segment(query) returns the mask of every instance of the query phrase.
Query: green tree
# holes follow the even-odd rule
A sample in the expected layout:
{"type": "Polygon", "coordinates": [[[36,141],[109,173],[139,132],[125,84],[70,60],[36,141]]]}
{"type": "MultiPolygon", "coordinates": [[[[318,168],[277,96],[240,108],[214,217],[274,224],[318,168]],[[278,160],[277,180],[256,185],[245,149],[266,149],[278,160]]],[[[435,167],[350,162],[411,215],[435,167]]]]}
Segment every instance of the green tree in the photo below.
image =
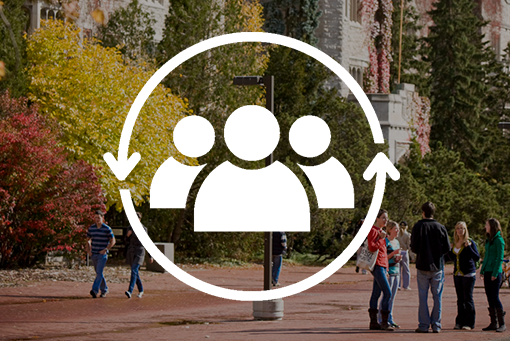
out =
{"type": "Polygon", "coordinates": [[[408,221],[408,223],[415,222],[421,219],[421,205],[427,201],[426,190],[420,182],[423,177],[424,166],[419,145],[416,141],[413,141],[407,156],[397,167],[400,173],[400,179],[394,182],[392,181],[387,182],[382,206],[391,213],[390,219],[394,220],[398,222],[404,220],[408,221]]]}
{"type": "Polygon", "coordinates": [[[474,13],[475,3],[469,0],[441,0],[436,3],[436,7],[430,12],[434,25],[430,27],[430,34],[426,39],[428,55],[427,60],[430,64],[430,89],[432,126],[431,135],[432,145],[442,142],[446,148],[459,152],[463,161],[472,169],[479,169],[483,165],[481,152],[485,137],[482,133],[486,127],[494,123],[493,118],[483,114],[486,104],[486,94],[489,90],[488,75],[492,70],[494,55],[483,40],[481,29],[485,24],[474,13]]]}
{"type": "Polygon", "coordinates": [[[266,18],[264,28],[268,32],[284,35],[301,40],[315,46],[319,42],[314,32],[319,25],[319,19],[322,13],[318,10],[319,6],[319,0],[301,0],[297,1],[287,0],[271,0],[264,3],[264,17],[266,18]]]}
{"type": "MultiPolygon", "coordinates": [[[[249,87],[233,86],[233,77],[247,75],[263,75],[267,64],[266,48],[259,43],[243,43],[222,46],[198,55],[181,65],[162,82],[175,93],[189,100],[189,107],[193,113],[205,117],[213,125],[216,135],[215,145],[211,151],[199,159],[199,164],[207,164],[206,168],[197,177],[189,195],[187,209],[179,212],[178,218],[169,235],[170,242],[179,242],[179,254],[186,256],[211,257],[222,257],[227,256],[245,259],[258,251],[263,244],[262,234],[250,233],[193,233],[193,203],[201,184],[210,172],[219,165],[227,160],[244,168],[259,168],[264,162],[243,162],[232,155],[226,146],[223,137],[223,128],[227,118],[234,110],[244,105],[263,104],[264,88],[255,86],[249,87]]],[[[237,32],[262,31],[262,7],[258,1],[238,0],[219,1],[211,0],[171,0],[167,17],[166,17],[163,38],[158,47],[157,61],[161,65],[183,50],[203,40],[223,34],[237,32]]]]}
{"type": "MultiPolygon", "coordinates": [[[[373,182],[367,182],[362,178],[362,174],[379,151],[387,150],[387,146],[375,145],[370,132],[370,128],[362,110],[356,105],[348,102],[334,89],[328,90],[325,86],[332,73],[320,63],[304,54],[286,47],[276,46],[270,48],[270,59],[266,74],[275,76],[275,114],[280,125],[281,136],[279,144],[274,154],[275,159],[287,165],[300,179],[308,195],[311,213],[311,233],[289,233],[289,246],[299,252],[316,254],[322,260],[338,256],[350,241],[355,223],[366,214],[371,201],[373,190],[373,182]],[[332,157],[338,159],[348,171],[351,176],[354,187],[356,210],[331,209],[319,209],[314,190],[306,176],[296,164],[308,166],[321,164],[332,157]],[[299,156],[293,151],[288,140],[288,134],[291,126],[298,118],[307,115],[319,116],[327,123],[331,131],[331,143],[328,149],[320,156],[310,159],[299,156]]],[[[314,31],[317,25],[312,27],[307,23],[314,22],[320,15],[316,5],[317,1],[306,2],[310,6],[297,10],[298,5],[287,1],[274,0],[265,4],[266,28],[272,33],[282,33],[307,42],[316,42],[314,31]],[[310,28],[305,33],[304,27],[310,28]]]]}
{"type": "Polygon", "coordinates": [[[324,86],[331,75],[322,65],[304,54],[284,47],[274,47],[270,49],[271,58],[266,74],[275,76],[275,114],[280,125],[280,142],[273,157],[288,166],[300,179],[307,192],[310,203],[311,215],[311,233],[289,233],[289,245],[296,251],[315,254],[325,259],[337,256],[345,247],[350,240],[350,236],[357,220],[365,215],[371,202],[374,183],[365,181],[362,177],[363,173],[378,152],[387,150],[387,145],[374,145],[368,123],[362,110],[356,105],[348,102],[337,93],[336,89],[327,90],[324,86]],[[355,209],[319,209],[314,190],[305,175],[296,164],[308,166],[321,164],[332,157],[338,159],[349,172],[354,186],[355,200],[355,209]],[[307,115],[319,116],[327,123],[331,131],[331,142],[329,148],[321,155],[311,159],[300,156],[293,151],[288,140],[289,129],[298,118],[307,115]]]}
{"type": "Polygon", "coordinates": [[[403,219],[413,224],[421,218],[421,205],[426,201],[432,201],[437,207],[435,219],[445,225],[452,234],[455,224],[461,220],[467,223],[471,235],[479,242],[484,240],[485,233],[484,226],[487,219],[494,216],[500,220],[504,229],[508,224],[507,212],[509,189],[507,185],[491,184],[480,174],[468,168],[462,161],[459,153],[449,150],[438,143],[437,148],[421,159],[421,155],[417,146],[413,147],[407,157],[398,168],[401,173],[401,180],[388,184],[383,205],[391,212],[395,212],[399,220],[403,219]]]}
{"type": "Polygon", "coordinates": [[[26,71],[27,64],[26,51],[26,42],[23,36],[27,27],[29,19],[27,13],[23,10],[24,0],[11,0],[0,5],[0,59],[5,65],[5,77],[0,77],[0,93],[9,88],[11,96],[18,97],[27,93],[28,77],[26,71]]]}
{"type": "Polygon", "coordinates": [[[138,0],[132,0],[127,7],[121,7],[112,13],[106,25],[100,25],[98,31],[98,37],[103,47],[118,47],[122,54],[132,60],[143,59],[154,56],[155,52],[155,45],[154,40],[155,32],[153,28],[155,21],[148,12],[144,11],[138,0]]]}
{"type": "Polygon", "coordinates": [[[483,154],[487,158],[486,167],[483,172],[488,178],[496,180],[501,183],[510,183],[510,137],[508,130],[502,131],[497,126],[499,121],[510,121],[510,110],[507,105],[510,101],[510,43],[505,50],[506,53],[502,56],[502,60],[498,63],[497,68],[491,78],[490,83],[492,87],[487,96],[487,103],[488,109],[485,114],[493,119],[492,123],[487,128],[484,132],[488,141],[484,145],[483,154]]]}

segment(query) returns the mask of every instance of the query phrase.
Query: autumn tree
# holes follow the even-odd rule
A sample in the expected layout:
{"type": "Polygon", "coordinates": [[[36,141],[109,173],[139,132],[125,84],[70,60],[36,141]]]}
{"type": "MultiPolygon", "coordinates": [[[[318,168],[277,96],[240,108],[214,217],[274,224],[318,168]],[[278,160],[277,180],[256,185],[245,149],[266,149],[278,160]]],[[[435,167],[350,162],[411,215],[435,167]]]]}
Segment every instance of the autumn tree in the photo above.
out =
{"type": "Polygon", "coordinates": [[[28,106],[27,98],[12,99],[8,92],[0,96],[0,268],[16,266],[30,266],[41,260],[49,250],[60,250],[75,252],[83,249],[86,229],[93,220],[92,214],[94,209],[104,209],[105,199],[93,167],[82,160],[75,161],[65,149],[59,146],[61,137],[57,123],[46,115],[38,114],[36,106],[28,106]]]}
{"type": "MultiPolygon", "coordinates": [[[[103,159],[103,153],[110,152],[116,155],[124,122],[131,105],[139,92],[155,71],[148,65],[127,65],[116,47],[106,48],[100,45],[93,39],[80,39],[78,28],[71,24],[66,24],[56,21],[48,21],[28,39],[28,56],[31,66],[29,71],[32,81],[30,85],[30,99],[40,105],[41,112],[57,119],[63,132],[62,143],[75,159],[81,159],[94,166],[106,194],[108,207],[115,204],[119,210],[122,206],[118,189],[120,183],[103,159]]],[[[172,93],[160,84],[152,93],[141,110],[131,137],[129,153],[137,152],[141,153],[141,160],[123,183],[122,187],[132,189],[132,195],[135,205],[140,204],[148,198],[152,178],[159,166],[169,157],[173,157],[185,164],[195,164],[196,160],[179,155],[172,141],[172,130],[180,119],[188,115],[187,103],[172,93]]]]}

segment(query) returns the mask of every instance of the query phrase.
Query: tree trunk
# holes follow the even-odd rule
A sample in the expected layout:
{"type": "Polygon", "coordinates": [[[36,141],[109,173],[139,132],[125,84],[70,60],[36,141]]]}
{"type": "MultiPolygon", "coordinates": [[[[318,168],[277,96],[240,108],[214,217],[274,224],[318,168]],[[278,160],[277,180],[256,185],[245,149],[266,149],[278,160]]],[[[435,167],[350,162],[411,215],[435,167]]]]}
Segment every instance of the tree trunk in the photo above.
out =
{"type": "Polygon", "coordinates": [[[174,229],[171,234],[170,238],[170,242],[176,244],[179,239],[181,234],[185,216],[187,212],[188,208],[186,207],[185,209],[181,210],[177,223],[174,229]]]}

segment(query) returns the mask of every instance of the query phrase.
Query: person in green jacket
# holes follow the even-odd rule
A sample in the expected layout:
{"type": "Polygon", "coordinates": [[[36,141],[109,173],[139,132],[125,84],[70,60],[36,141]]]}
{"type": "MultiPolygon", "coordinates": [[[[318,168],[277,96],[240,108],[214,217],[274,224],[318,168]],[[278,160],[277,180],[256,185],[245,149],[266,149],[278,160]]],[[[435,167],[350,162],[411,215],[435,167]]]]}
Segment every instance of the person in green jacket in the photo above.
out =
{"type": "Polygon", "coordinates": [[[502,278],[502,266],[504,255],[504,248],[505,244],[502,235],[500,222],[496,219],[492,218],[487,220],[485,227],[487,235],[485,250],[485,255],[480,273],[481,277],[484,282],[485,291],[489,306],[489,313],[491,321],[489,326],[482,329],[485,331],[495,330],[498,332],[502,332],[506,330],[504,318],[505,314],[502,304],[499,298],[499,291],[502,278]]]}

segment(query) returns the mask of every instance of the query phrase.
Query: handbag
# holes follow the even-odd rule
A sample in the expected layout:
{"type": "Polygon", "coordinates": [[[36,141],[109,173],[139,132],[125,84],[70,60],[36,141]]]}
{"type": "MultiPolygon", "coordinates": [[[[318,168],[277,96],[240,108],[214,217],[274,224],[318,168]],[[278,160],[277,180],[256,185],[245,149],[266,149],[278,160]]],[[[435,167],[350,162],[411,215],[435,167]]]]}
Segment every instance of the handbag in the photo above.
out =
{"type": "Polygon", "coordinates": [[[362,269],[372,271],[376,263],[376,261],[379,250],[377,250],[374,252],[370,252],[369,248],[368,247],[368,240],[365,240],[364,244],[362,246],[358,255],[357,254],[357,259],[356,266],[362,269]]]}

